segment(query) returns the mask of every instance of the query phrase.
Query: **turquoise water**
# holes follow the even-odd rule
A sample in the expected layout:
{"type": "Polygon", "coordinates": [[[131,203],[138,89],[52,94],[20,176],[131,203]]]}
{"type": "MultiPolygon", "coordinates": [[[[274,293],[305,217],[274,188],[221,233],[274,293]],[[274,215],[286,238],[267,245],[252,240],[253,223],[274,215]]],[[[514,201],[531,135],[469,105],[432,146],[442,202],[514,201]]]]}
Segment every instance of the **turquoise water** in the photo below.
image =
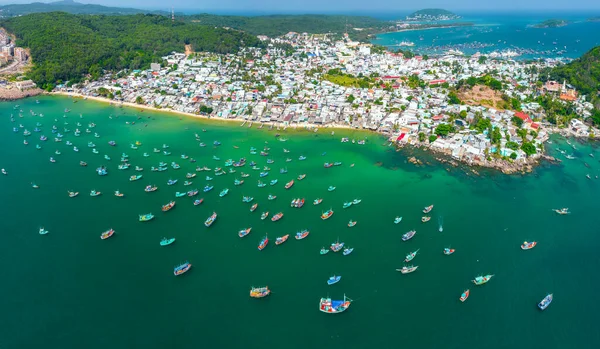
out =
{"type": "Polygon", "coordinates": [[[600,45],[600,37],[588,34],[600,32],[600,22],[587,22],[587,18],[594,14],[588,13],[538,13],[534,14],[468,14],[458,22],[472,22],[475,26],[467,27],[445,28],[380,34],[372,43],[403,49],[408,48],[396,46],[403,41],[415,42],[415,46],[409,49],[422,54],[441,54],[451,49],[457,49],[467,54],[473,54],[477,52],[486,53],[497,51],[511,50],[522,54],[516,59],[527,59],[551,57],[577,58],[590,49],[600,45]],[[566,26],[558,28],[534,28],[530,26],[553,18],[564,19],[573,22],[566,26]]]}
{"type": "Polygon", "coordinates": [[[407,163],[405,154],[388,147],[383,137],[358,131],[304,132],[247,129],[236,123],[210,123],[189,118],[141,111],[59,97],[41,97],[39,105],[32,99],[18,101],[24,118],[19,118],[11,103],[0,103],[0,166],[9,172],[0,178],[2,205],[0,257],[4,267],[0,303],[4,315],[0,332],[0,348],[55,348],[265,348],[353,348],[410,346],[428,348],[598,348],[600,336],[596,330],[598,305],[593,302],[599,285],[594,273],[599,264],[596,204],[600,183],[600,151],[593,146],[575,143],[576,150],[556,138],[549,153],[564,158],[554,147],[578,157],[558,165],[544,165],[526,176],[506,176],[483,170],[481,177],[439,164],[425,154],[416,154],[428,164],[420,168],[407,163]],[[214,191],[200,194],[205,203],[193,207],[191,198],[174,198],[174,192],[190,188],[203,189],[206,172],[200,172],[191,187],[183,187],[184,175],[202,164],[214,169],[229,158],[245,157],[265,167],[267,157],[249,154],[249,147],[270,147],[271,172],[263,181],[279,180],[275,187],[257,188],[258,173],[247,165],[234,174],[213,176],[214,191]],[[98,124],[90,134],[64,136],[81,149],[77,154],[63,143],[52,142],[51,125],[64,126],[74,130],[77,122],[98,124]],[[355,301],[344,314],[331,315],[318,312],[319,299],[328,295],[337,300],[345,294],[355,301]],[[121,152],[128,153],[132,166],[144,167],[142,180],[128,182],[134,170],[116,170],[121,152]],[[347,257],[331,252],[323,256],[318,251],[338,239],[356,250],[347,257]],[[416,272],[404,276],[397,272],[406,254],[419,249],[416,272]],[[38,141],[40,133],[33,133],[25,147],[22,135],[11,131],[20,124],[31,131],[39,121],[49,141],[38,141]],[[311,232],[306,239],[275,246],[274,238],[306,228],[311,232]],[[265,299],[250,299],[250,286],[269,286],[273,293],[265,299]],[[148,171],[160,161],[177,161],[183,168],[164,172],[148,171]],[[175,278],[171,268],[187,259],[194,265],[188,273],[175,278]],[[280,222],[260,221],[261,211],[284,212],[280,222]],[[548,293],[554,293],[554,303],[543,313],[535,306],[548,293]],[[481,274],[495,274],[488,284],[476,287],[469,281],[481,274]],[[435,204],[429,223],[420,223],[424,205],[435,204]],[[252,214],[241,196],[251,195],[260,206],[252,214]],[[289,208],[290,200],[304,196],[308,203],[301,209],[289,208]],[[339,142],[341,136],[368,140],[365,146],[339,142]],[[152,148],[168,143],[171,156],[152,153],[152,148]],[[287,191],[284,183],[304,172],[307,176],[287,191]],[[152,222],[138,223],[138,214],[152,212],[157,216],[152,222]],[[241,187],[232,184],[242,171],[252,174],[241,187]],[[219,216],[213,226],[206,228],[202,222],[215,210],[219,216]],[[519,245],[526,240],[539,242],[536,248],[523,252],[519,245]],[[178,205],[168,213],[160,212],[161,205],[175,199],[178,205]],[[271,241],[265,250],[257,251],[257,244],[266,233],[271,241]],[[400,236],[413,228],[418,232],[412,240],[403,243],[400,236]],[[551,208],[569,207],[572,214],[558,217],[551,208]],[[361,198],[361,204],[342,210],[343,201],[361,198]],[[340,282],[330,287],[325,281],[335,273],[343,276],[340,282]],[[109,240],[100,240],[100,234],[111,227],[117,231],[109,240]],[[110,174],[100,178],[93,169],[106,164],[110,174]],[[172,246],[159,247],[161,237],[176,237],[172,246]],[[318,216],[329,207],[336,213],[326,222],[318,216]],[[158,191],[146,194],[142,189],[149,184],[158,184],[158,191]],[[457,298],[469,287],[471,296],[464,304],[457,298]],[[238,230],[252,226],[249,236],[239,239],[238,230]],[[325,169],[323,162],[341,161],[343,165],[325,169]],[[178,158],[182,152],[197,160],[196,164],[178,158]],[[457,249],[451,257],[442,254],[444,246],[457,249]],[[93,154],[86,142],[95,142],[100,154],[93,154]],[[92,188],[104,192],[99,198],[87,195],[92,188]],[[137,151],[128,148],[135,140],[144,143],[137,151]],[[77,198],[68,198],[67,189],[81,192],[77,198]],[[41,225],[51,232],[43,237],[37,233],[41,225]],[[193,133],[197,133],[207,147],[199,147],[193,133]],[[228,187],[231,193],[221,199],[218,193],[228,187]],[[117,189],[126,194],[122,199],[111,195],[117,189]],[[278,142],[274,133],[278,132],[289,141],[278,142]],[[169,188],[167,179],[179,179],[179,183],[169,188]],[[320,206],[311,205],[316,197],[324,198],[320,206]],[[351,218],[359,223],[351,229],[346,226],[351,218]],[[399,225],[392,224],[396,215],[404,217],[399,225]],[[282,166],[289,170],[284,176],[277,173],[282,166]],[[43,118],[29,114],[29,110],[44,114],[43,118]],[[278,196],[273,202],[266,199],[269,193],[278,196]],[[117,147],[109,147],[108,140],[116,140],[117,147]],[[78,166],[81,160],[89,162],[87,167],[78,166]],[[338,188],[328,193],[329,184],[338,188]],[[216,139],[223,145],[212,147],[216,139]],[[102,160],[105,153],[113,160],[102,160]],[[33,181],[41,188],[30,188],[33,181]]]}

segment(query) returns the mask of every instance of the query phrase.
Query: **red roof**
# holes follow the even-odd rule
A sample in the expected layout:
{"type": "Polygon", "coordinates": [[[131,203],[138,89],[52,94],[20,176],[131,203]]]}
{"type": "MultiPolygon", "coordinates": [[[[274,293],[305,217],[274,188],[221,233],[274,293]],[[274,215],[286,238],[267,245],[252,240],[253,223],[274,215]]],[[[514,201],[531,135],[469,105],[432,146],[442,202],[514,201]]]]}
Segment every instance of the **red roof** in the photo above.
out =
{"type": "Polygon", "coordinates": [[[398,142],[402,140],[405,136],[407,134],[403,133],[401,134],[400,134],[396,140],[396,142],[398,142]]]}
{"type": "Polygon", "coordinates": [[[439,84],[445,83],[447,81],[443,79],[439,79],[437,80],[433,80],[429,82],[430,85],[439,84]]]}
{"type": "Polygon", "coordinates": [[[531,123],[532,121],[529,116],[529,115],[523,112],[516,112],[514,116],[515,116],[524,121],[528,123],[531,123]]]}
{"type": "Polygon", "coordinates": [[[434,116],[433,115],[432,120],[434,120],[435,121],[444,119],[444,115],[440,115],[442,114],[434,116]]]}
{"type": "Polygon", "coordinates": [[[539,125],[536,123],[532,123],[531,126],[532,128],[537,129],[539,128],[539,125]]]}

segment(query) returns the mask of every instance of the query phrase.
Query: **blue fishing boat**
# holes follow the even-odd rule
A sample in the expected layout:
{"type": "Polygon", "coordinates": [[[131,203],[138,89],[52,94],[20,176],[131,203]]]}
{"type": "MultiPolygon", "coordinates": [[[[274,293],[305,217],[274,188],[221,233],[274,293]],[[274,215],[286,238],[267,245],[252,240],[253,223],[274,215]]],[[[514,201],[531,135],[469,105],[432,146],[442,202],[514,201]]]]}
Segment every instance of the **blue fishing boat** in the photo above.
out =
{"type": "Polygon", "coordinates": [[[276,185],[278,181],[277,179],[273,179],[275,180],[271,180],[270,183],[271,186],[276,185]]]}
{"type": "Polygon", "coordinates": [[[103,176],[107,175],[108,174],[107,169],[103,166],[100,167],[96,169],[98,175],[103,176]]]}
{"type": "Polygon", "coordinates": [[[351,202],[346,202],[343,204],[343,208],[347,208],[351,206],[352,206],[353,203],[351,202]]]}
{"type": "Polygon", "coordinates": [[[139,220],[140,222],[144,222],[152,220],[154,217],[154,215],[150,213],[142,215],[139,215],[139,220]]]}
{"type": "Polygon", "coordinates": [[[178,181],[177,179],[173,180],[174,179],[169,179],[167,182],[167,183],[169,186],[172,185],[176,184],[178,181]]]}
{"type": "Polygon", "coordinates": [[[249,202],[253,201],[254,198],[252,197],[247,196],[243,196],[243,202],[249,203],[249,202]]]}
{"type": "Polygon", "coordinates": [[[330,285],[332,285],[340,281],[341,277],[342,276],[338,276],[334,275],[335,276],[331,276],[327,281],[327,284],[330,285]]]}
{"type": "Polygon", "coordinates": [[[351,254],[353,252],[354,248],[345,248],[343,251],[343,255],[345,256],[351,254]]]}
{"type": "Polygon", "coordinates": [[[178,197],[182,197],[188,194],[185,192],[176,192],[175,196],[178,197]]]}
{"type": "Polygon", "coordinates": [[[261,188],[266,186],[267,185],[259,180],[258,183],[258,187],[261,188]]]}
{"type": "Polygon", "coordinates": [[[402,221],[402,217],[398,216],[394,219],[394,224],[397,224],[401,222],[402,221]]]}
{"type": "Polygon", "coordinates": [[[177,276],[182,274],[188,271],[191,268],[192,264],[186,261],[180,265],[175,267],[174,270],[174,275],[177,276]]]}
{"type": "Polygon", "coordinates": [[[175,240],[175,238],[173,238],[167,239],[165,236],[160,242],[160,246],[166,246],[172,244],[175,240]]]}
{"type": "Polygon", "coordinates": [[[329,186],[328,189],[329,192],[331,192],[335,190],[337,188],[334,186],[329,186]]]}
{"type": "Polygon", "coordinates": [[[258,175],[261,177],[266,177],[268,174],[268,172],[262,172],[258,175]]]}
{"type": "Polygon", "coordinates": [[[553,299],[553,294],[548,294],[542,301],[538,303],[538,305],[539,309],[544,310],[550,305],[553,299]]]}
{"type": "Polygon", "coordinates": [[[275,200],[276,198],[277,197],[271,194],[269,194],[268,199],[269,200],[275,200]]]}
{"type": "Polygon", "coordinates": [[[206,192],[207,192],[213,189],[215,187],[213,186],[208,186],[208,185],[204,187],[203,191],[206,192]]]}
{"type": "Polygon", "coordinates": [[[324,313],[335,314],[343,312],[348,309],[351,304],[352,300],[348,298],[344,295],[344,299],[336,301],[329,298],[321,298],[319,305],[319,310],[324,313]]]}
{"type": "Polygon", "coordinates": [[[225,189],[221,191],[219,195],[221,197],[223,197],[228,194],[229,190],[230,189],[225,189]]]}
{"type": "Polygon", "coordinates": [[[407,241],[414,237],[414,236],[416,233],[416,231],[414,230],[408,232],[403,235],[402,236],[402,241],[407,241]]]}
{"type": "Polygon", "coordinates": [[[235,179],[234,181],[234,185],[238,186],[242,184],[243,184],[244,181],[243,180],[235,179]]]}
{"type": "Polygon", "coordinates": [[[280,170],[280,174],[284,174],[288,172],[287,168],[281,168],[280,170]]]}

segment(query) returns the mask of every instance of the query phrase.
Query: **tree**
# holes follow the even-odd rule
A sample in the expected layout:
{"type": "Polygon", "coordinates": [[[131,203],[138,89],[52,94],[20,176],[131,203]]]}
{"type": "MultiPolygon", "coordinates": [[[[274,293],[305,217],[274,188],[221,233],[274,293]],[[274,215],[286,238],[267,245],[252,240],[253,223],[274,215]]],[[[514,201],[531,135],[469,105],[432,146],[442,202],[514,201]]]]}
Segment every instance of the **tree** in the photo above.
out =
{"type": "Polygon", "coordinates": [[[507,142],[506,145],[507,148],[514,150],[518,150],[519,146],[516,142],[507,142]]]}
{"type": "Polygon", "coordinates": [[[139,104],[144,104],[144,100],[141,96],[137,96],[135,100],[136,103],[139,104]]]}
{"type": "Polygon", "coordinates": [[[518,153],[515,152],[511,153],[509,157],[514,160],[515,159],[517,158],[517,154],[518,153]]]}
{"type": "Polygon", "coordinates": [[[454,127],[448,124],[441,124],[437,126],[435,130],[435,134],[444,137],[448,136],[451,132],[454,132],[454,127]]]}
{"type": "Polygon", "coordinates": [[[513,116],[511,120],[513,124],[514,125],[520,128],[523,124],[523,120],[520,118],[516,116],[513,116]]]}
{"type": "Polygon", "coordinates": [[[448,103],[452,105],[459,104],[461,104],[461,100],[460,100],[455,92],[450,92],[448,95],[448,103]]]}
{"type": "Polygon", "coordinates": [[[536,154],[536,150],[535,145],[529,142],[523,142],[522,147],[521,145],[521,150],[526,153],[527,156],[532,156],[530,155],[536,154]]]}
{"type": "Polygon", "coordinates": [[[466,110],[462,110],[461,112],[460,110],[459,117],[464,120],[465,119],[467,115],[467,111],[466,110]]]}
{"type": "Polygon", "coordinates": [[[347,100],[345,100],[349,103],[353,103],[354,102],[356,98],[352,95],[354,94],[350,94],[347,98],[347,100]]]}
{"type": "Polygon", "coordinates": [[[481,55],[478,59],[478,63],[480,64],[484,64],[487,60],[487,57],[482,55],[482,57],[481,55]]]}
{"type": "Polygon", "coordinates": [[[527,130],[525,129],[518,129],[517,131],[517,135],[524,141],[526,140],[527,134],[527,130]]]}
{"type": "Polygon", "coordinates": [[[491,142],[497,144],[499,144],[502,137],[499,127],[494,127],[492,130],[490,137],[491,142]]]}
{"type": "Polygon", "coordinates": [[[429,143],[435,142],[434,141],[438,138],[437,137],[436,135],[430,135],[428,139],[429,143]]]}
{"type": "Polygon", "coordinates": [[[420,132],[418,135],[418,138],[420,142],[424,142],[426,138],[426,136],[424,132],[420,132]]]}

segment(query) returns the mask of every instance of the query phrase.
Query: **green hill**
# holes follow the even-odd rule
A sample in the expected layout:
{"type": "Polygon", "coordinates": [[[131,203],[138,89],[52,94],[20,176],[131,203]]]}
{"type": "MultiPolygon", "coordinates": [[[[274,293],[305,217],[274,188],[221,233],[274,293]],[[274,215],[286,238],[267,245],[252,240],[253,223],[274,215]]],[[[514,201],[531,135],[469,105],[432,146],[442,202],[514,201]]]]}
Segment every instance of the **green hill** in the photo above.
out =
{"type": "Polygon", "coordinates": [[[17,45],[30,48],[34,66],[28,76],[41,86],[50,87],[58,81],[68,81],[76,82],[82,80],[86,73],[97,79],[102,70],[139,69],[147,68],[151,62],[160,62],[160,57],[174,51],[183,52],[185,45],[190,44],[193,50],[221,53],[235,53],[243,46],[263,47],[265,45],[255,37],[243,32],[180,22],[172,23],[170,18],[158,15],[128,15],[124,16],[86,15],[74,15],[61,12],[32,14],[3,20],[0,25],[17,37],[17,45]]]}
{"type": "Polygon", "coordinates": [[[71,0],[66,0],[47,3],[36,2],[28,4],[12,4],[0,6],[0,15],[3,17],[19,16],[34,13],[52,12],[59,11],[74,14],[92,14],[121,15],[145,13],[150,13],[168,15],[168,13],[164,11],[150,11],[130,8],[110,7],[99,5],[78,3],[71,0]]]}
{"type": "Polygon", "coordinates": [[[411,14],[406,17],[407,20],[424,21],[430,21],[449,20],[458,19],[462,17],[444,9],[422,9],[411,14]]]}

